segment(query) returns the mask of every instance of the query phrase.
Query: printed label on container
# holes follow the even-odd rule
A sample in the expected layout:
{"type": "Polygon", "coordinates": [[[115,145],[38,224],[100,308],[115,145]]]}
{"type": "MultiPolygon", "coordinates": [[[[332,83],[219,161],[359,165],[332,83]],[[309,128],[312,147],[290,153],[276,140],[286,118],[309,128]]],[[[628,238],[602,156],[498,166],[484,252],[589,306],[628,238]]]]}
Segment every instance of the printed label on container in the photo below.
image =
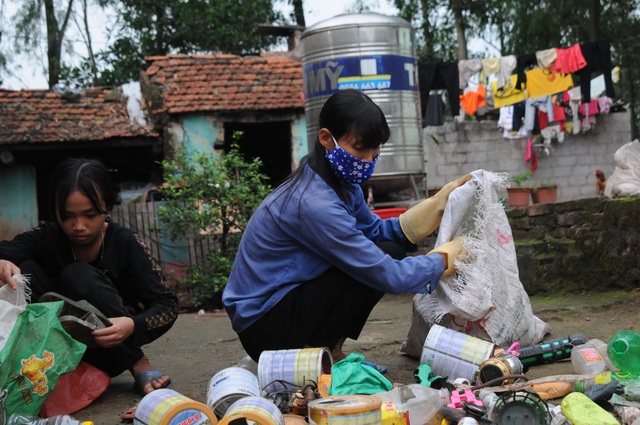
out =
{"type": "Polygon", "coordinates": [[[598,351],[594,348],[586,348],[580,350],[580,353],[583,358],[587,364],[598,362],[602,362],[604,361],[602,357],[598,351]]]}
{"type": "Polygon", "coordinates": [[[178,413],[168,422],[168,425],[208,425],[212,423],[207,416],[201,411],[192,409],[188,409],[178,413]]]}

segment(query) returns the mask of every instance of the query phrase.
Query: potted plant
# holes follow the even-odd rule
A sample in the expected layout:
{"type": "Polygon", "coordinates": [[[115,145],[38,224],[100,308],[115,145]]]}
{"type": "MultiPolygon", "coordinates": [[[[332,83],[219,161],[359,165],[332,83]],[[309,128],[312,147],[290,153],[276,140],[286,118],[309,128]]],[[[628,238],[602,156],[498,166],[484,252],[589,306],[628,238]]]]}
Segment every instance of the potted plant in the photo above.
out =
{"type": "Polygon", "coordinates": [[[521,185],[533,175],[531,171],[527,171],[527,172],[513,176],[512,179],[515,185],[507,189],[509,201],[509,205],[513,207],[523,207],[529,205],[529,198],[533,188],[526,186],[521,185]]]}
{"type": "Polygon", "coordinates": [[[557,183],[545,183],[538,186],[533,186],[531,193],[532,200],[534,204],[543,203],[551,203],[556,202],[557,198],[557,183]]]}

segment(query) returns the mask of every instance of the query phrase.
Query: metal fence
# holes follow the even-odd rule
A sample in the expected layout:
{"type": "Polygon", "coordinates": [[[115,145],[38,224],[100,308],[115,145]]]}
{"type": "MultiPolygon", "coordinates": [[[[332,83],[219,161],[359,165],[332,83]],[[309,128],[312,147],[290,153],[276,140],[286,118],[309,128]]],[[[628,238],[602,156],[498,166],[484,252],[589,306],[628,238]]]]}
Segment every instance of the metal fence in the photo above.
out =
{"type": "Polygon", "coordinates": [[[163,233],[157,216],[158,208],[162,202],[145,202],[141,203],[128,203],[114,206],[111,214],[112,220],[138,233],[150,249],[152,253],[165,270],[168,268],[183,267],[191,264],[206,265],[206,255],[215,248],[217,242],[215,236],[209,236],[202,238],[186,238],[179,240],[173,240],[163,233]]]}

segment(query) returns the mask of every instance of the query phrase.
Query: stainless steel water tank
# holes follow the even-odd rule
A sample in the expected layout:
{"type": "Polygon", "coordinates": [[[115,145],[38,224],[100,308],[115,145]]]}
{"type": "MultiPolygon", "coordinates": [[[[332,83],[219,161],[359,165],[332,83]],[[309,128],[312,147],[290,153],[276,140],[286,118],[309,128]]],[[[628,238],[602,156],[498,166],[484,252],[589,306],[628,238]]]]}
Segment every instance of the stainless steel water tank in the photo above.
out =
{"type": "Polygon", "coordinates": [[[373,177],[366,185],[373,187],[374,196],[379,199],[398,191],[401,197],[407,197],[406,192],[419,191],[410,196],[424,197],[424,192],[419,187],[424,181],[424,163],[416,52],[415,32],[411,25],[403,19],[372,12],[343,14],[320,22],[306,29],[301,35],[303,77],[308,141],[310,148],[316,140],[319,127],[318,121],[321,108],[330,95],[339,90],[347,88],[355,88],[364,92],[378,104],[386,116],[391,132],[390,140],[384,146],[373,177]]]}

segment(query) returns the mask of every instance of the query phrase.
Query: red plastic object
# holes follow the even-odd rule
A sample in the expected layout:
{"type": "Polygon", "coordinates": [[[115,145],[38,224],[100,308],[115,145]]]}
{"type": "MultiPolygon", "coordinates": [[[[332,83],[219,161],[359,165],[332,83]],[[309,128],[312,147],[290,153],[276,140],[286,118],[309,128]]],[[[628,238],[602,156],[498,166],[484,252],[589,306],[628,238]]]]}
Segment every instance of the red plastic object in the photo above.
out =
{"type": "Polygon", "coordinates": [[[484,407],[482,401],[476,399],[471,389],[465,389],[463,393],[463,390],[453,391],[450,397],[450,402],[447,406],[451,408],[462,409],[462,402],[466,402],[480,407],[484,407]]]}
{"type": "Polygon", "coordinates": [[[398,216],[408,210],[406,209],[408,208],[387,208],[385,209],[380,209],[372,210],[372,212],[378,215],[381,219],[385,219],[394,217],[398,217],[398,216]]]}

